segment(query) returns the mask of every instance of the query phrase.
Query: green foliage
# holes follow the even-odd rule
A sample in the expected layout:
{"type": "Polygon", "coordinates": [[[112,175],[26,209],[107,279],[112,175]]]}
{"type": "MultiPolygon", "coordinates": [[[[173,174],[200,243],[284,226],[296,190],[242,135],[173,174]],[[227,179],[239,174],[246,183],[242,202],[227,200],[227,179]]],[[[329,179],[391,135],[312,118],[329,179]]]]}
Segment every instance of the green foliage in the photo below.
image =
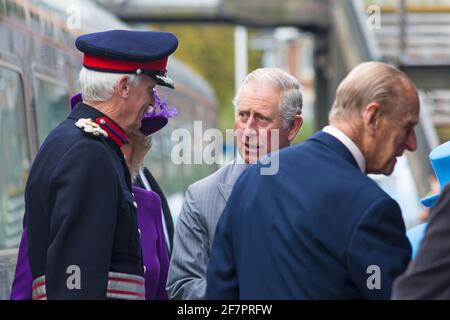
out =
{"type": "MultiPolygon", "coordinates": [[[[199,25],[193,24],[185,25],[171,24],[163,24],[161,25],[152,25],[152,29],[171,32],[177,35],[179,39],[179,46],[175,54],[176,57],[185,63],[191,68],[205,78],[214,90],[219,102],[219,128],[223,130],[234,127],[234,115],[232,103],[232,99],[234,95],[234,27],[223,25],[199,25]]],[[[262,52],[249,49],[248,62],[248,67],[249,71],[261,66],[262,52]]],[[[249,34],[249,40],[253,33],[250,29],[249,34]]]]}
{"type": "Polygon", "coordinates": [[[304,119],[304,121],[302,127],[301,127],[297,136],[292,143],[293,144],[297,144],[302,142],[312,136],[315,131],[314,130],[314,124],[312,119],[304,119]]]}

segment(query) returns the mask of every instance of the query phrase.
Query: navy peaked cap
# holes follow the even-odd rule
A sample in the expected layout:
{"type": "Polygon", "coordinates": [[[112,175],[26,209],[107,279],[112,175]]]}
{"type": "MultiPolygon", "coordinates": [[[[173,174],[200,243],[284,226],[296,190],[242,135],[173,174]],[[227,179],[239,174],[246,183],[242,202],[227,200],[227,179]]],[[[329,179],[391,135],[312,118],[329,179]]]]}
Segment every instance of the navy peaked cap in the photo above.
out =
{"type": "Polygon", "coordinates": [[[173,81],[166,76],[168,58],[176,49],[178,45],[178,40],[176,36],[171,33],[166,32],[144,31],[114,30],[81,35],[77,38],[75,43],[77,48],[84,53],[83,66],[89,69],[104,72],[138,74],[147,74],[154,77],[158,84],[173,88],[173,81]]]}

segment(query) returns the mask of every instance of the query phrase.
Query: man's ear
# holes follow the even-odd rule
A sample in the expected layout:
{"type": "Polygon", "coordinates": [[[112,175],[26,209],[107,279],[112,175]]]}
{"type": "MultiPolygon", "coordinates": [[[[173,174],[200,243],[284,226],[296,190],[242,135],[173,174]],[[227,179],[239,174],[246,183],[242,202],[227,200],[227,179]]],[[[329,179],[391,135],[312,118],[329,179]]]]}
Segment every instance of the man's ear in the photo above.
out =
{"type": "Polygon", "coordinates": [[[373,136],[379,127],[381,122],[382,112],[381,106],[377,103],[376,102],[372,102],[362,109],[362,118],[364,125],[364,126],[368,132],[373,136]]]}
{"type": "Polygon", "coordinates": [[[297,114],[291,122],[289,130],[288,137],[289,142],[291,142],[294,140],[298,133],[303,123],[303,119],[301,115],[297,114]]]}
{"type": "Polygon", "coordinates": [[[127,76],[122,76],[124,77],[121,77],[117,84],[117,85],[116,89],[118,94],[123,98],[128,98],[129,90],[130,85],[129,85],[127,76]]]}

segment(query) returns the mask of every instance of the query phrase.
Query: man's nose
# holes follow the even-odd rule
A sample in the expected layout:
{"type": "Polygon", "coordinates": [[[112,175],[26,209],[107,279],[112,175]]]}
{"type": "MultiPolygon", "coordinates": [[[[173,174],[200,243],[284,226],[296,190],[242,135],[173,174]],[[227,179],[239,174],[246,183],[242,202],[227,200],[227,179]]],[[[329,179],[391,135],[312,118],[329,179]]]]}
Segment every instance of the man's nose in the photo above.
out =
{"type": "Polygon", "coordinates": [[[256,135],[257,123],[257,122],[253,115],[251,115],[247,121],[243,132],[245,136],[249,136],[256,135]]]}
{"type": "Polygon", "coordinates": [[[416,135],[414,130],[412,130],[410,134],[408,136],[406,143],[406,149],[410,151],[415,151],[417,148],[417,140],[416,135]]]}

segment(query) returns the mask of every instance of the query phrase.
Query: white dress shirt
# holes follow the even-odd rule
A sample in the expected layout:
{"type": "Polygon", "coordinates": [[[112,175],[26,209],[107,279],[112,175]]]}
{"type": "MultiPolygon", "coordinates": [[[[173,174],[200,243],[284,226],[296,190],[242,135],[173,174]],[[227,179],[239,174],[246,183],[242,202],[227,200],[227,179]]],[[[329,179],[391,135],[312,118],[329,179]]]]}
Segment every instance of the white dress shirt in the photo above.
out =
{"type": "Polygon", "coordinates": [[[333,136],[341,142],[351,153],[356,161],[361,172],[365,174],[366,165],[366,161],[361,151],[358,147],[345,133],[338,129],[334,127],[330,126],[325,126],[322,131],[327,133],[333,136]]]}

